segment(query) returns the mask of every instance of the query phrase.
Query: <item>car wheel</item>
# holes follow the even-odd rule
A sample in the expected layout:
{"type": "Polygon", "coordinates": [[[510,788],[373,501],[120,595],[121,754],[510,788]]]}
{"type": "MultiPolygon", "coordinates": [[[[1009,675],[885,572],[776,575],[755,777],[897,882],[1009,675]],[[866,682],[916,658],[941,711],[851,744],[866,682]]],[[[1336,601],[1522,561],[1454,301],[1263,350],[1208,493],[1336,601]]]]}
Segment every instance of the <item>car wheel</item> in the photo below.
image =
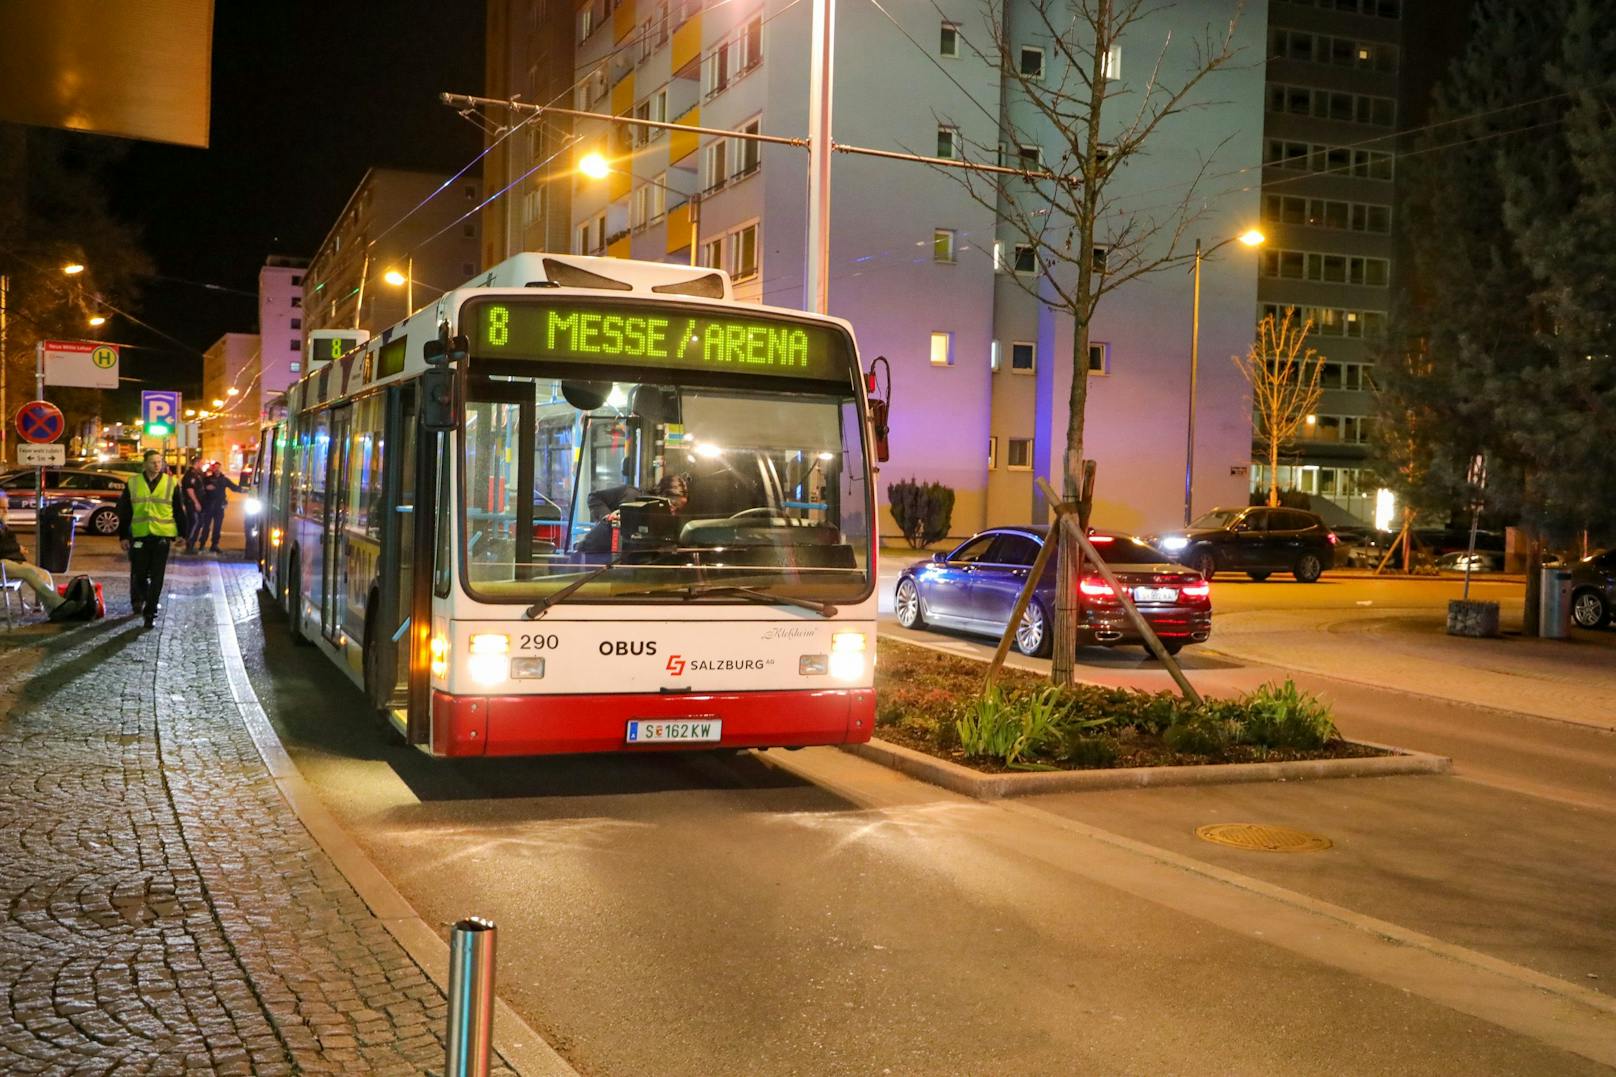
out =
{"type": "Polygon", "coordinates": [[[1017,628],[1014,638],[1015,649],[1021,654],[1034,657],[1046,657],[1050,652],[1052,632],[1048,617],[1041,603],[1034,599],[1029,603],[1017,628]]]}
{"type": "Polygon", "coordinates": [[[1574,595],[1572,603],[1572,617],[1577,626],[1586,629],[1596,629],[1604,626],[1609,616],[1609,610],[1607,602],[1597,591],[1585,590],[1574,595]]]}
{"type": "MultiPolygon", "coordinates": [[[[1179,640],[1160,640],[1162,647],[1169,656],[1176,656],[1184,648],[1184,643],[1179,640]]],[[[1147,646],[1143,646],[1148,658],[1155,659],[1155,653],[1147,646]]]]}
{"type": "Polygon", "coordinates": [[[1310,583],[1317,581],[1322,573],[1322,564],[1318,556],[1310,552],[1299,557],[1296,562],[1293,571],[1294,576],[1299,582],[1310,583]]]}
{"type": "Polygon", "coordinates": [[[1201,549],[1193,554],[1187,563],[1201,574],[1205,578],[1209,580],[1214,576],[1217,570],[1217,561],[1215,553],[1209,549],[1201,549]]]}
{"type": "Polygon", "coordinates": [[[1247,575],[1255,582],[1262,582],[1268,579],[1272,571],[1264,570],[1262,571],[1248,571],[1247,575]]]}
{"type": "Polygon", "coordinates": [[[112,536],[117,534],[119,529],[119,517],[117,512],[114,508],[109,507],[95,510],[91,515],[88,522],[89,530],[98,535],[105,536],[112,536]]]}
{"type": "Polygon", "coordinates": [[[922,612],[917,588],[912,580],[904,579],[899,582],[895,597],[895,610],[899,624],[906,629],[917,629],[924,628],[926,623],[922,612]]]}

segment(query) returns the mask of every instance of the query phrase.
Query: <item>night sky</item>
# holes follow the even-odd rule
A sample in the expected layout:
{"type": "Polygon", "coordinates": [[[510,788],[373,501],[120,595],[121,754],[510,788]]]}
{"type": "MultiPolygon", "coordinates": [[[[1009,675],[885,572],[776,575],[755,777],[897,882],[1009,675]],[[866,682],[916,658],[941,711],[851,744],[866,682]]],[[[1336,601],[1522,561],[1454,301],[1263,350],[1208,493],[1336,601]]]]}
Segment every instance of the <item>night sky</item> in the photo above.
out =
{"type": "MultiPolygon", "coordinates": [[[[225,331],[255,331],[257,272],[268,254],[311,256],[369,165],[457,170],[481,151],[482,134],[436,99],[439,91],[483,92],[484,5],[466,0],[451,4],[415,0],[264,5],[218,0],[215,17],[210,148],[204,150],[153,143],[130,143],[127,158],[106,176],[115,213],[142,229],[144,247],[163,276],[252,293],[235,295],[161,279],[147,283],[137,315],[200,353],[225,331]]],[[[119,322],[115,338],[153,347],[127,354],[130,373],[175,389],[200,386],[201,358],[141,329],[119,322]]]]}

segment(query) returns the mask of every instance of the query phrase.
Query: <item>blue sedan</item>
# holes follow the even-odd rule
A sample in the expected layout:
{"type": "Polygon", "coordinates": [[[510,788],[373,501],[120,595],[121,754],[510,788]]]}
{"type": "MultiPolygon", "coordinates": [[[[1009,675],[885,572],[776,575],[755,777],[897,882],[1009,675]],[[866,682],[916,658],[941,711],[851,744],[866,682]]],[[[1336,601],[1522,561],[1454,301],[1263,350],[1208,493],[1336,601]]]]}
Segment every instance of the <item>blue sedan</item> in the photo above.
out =
{"type": "MultiPolygon", "coordinates": [[[[942,627],[1000,636],[1048,532],[1046,527],[1005,527],[982,531],[949,552],[907,567],[900,573],[895,594],[895,613],[904,628],[942,627]]],[[[1091,531],[1090,539],[1169,653],[1177,653],[1186,643],[1206,641],[1211,629],[1210,585],[1198,572],[1166,560],[1160,552],[1128,535],[1091,531]]],[[[1079,583],[1079,644],[1115,645],[1142,642],[1107,581],[1091,569],[1079,583]]],[[[1056,569],[1053,556],[1014,635],[1014,646],[1023,654],[1042,657],[1050,652],[1056,569]]]]}

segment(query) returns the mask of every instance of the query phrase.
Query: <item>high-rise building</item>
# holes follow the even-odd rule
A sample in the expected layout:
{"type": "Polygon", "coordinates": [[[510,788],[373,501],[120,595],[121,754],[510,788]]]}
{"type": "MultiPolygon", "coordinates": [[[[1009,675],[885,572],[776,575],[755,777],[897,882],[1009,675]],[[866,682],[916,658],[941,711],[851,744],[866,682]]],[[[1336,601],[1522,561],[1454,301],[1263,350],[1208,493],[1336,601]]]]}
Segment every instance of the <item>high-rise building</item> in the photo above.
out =
{"type": "Polygon", "coordinates": [[[259,438],[259,411],[257,405],[257,387],[260,377],[260,338],[256,334],[226,333],[204,352],[202,399],[195,409],[208,415],[200,421],[201,454],[205,460],[220,462],[227,474],[239,474],[245,453],[256,448],[259,438]]]}
{"type": "MultiPolygon", "coordinates": [[[[1314,324],[1310,343],[1324,360],[1318,411],[1305,421],[1296,444],[1282,455],[1278,475],[1280,488],[1300,490],[1367,522],[1373,515],[1377,487],[1368,469],[1370,408],[1374,381],[1369,342],[1385,323],[1398,275],[1394,257],[1396,137],[1412,104],[1403,87],[1409,66],[1403,45],[1402,0],[1274,0],[1268,11],[1267,98],[1263,124],[1262,216],[1268,242],[1260,257],[1259,313],[1282,316],[1287,307],[1314,324]]],[[[1267,465],[1260,453],[1251,473],[1253,491],[1268,489],[1267,465]]]]}
{"type": "Polygon", "coordinates": [[[271,255],[259,272],[259,332],[261,361],[259,382],[255,388],[260,404],[273,398],[301,376],[304,311],[302,307],[303,283],[308,264],[307,259],[271,255]]]}
{"type": "Polygon", "coordinates": [[[470,278],[478,271],[480,180],[470,175],[451,180],[449,175],[378,167],[367,171],[311,260],[303,280],[303,335],[314,329],[358,327],[376,333],[403,319],[412,308],[417,309],[470,278]]]}
{"type": "MultiPolygon", "coordinates": [[[[945,170],[925,164],[837,154],[833,163],[829,311],[852,322],[865,360],[886,355],[893,370],[892,458],[882,478],[935,480],[955,488],[954,533],[1043,517],[1033,482],[1039,475],[1061,483],[1073,365],[1072,323],[1028,293],[1040,270],[994,211],[945,170]]],[[[787,307],[805,306],[807,163],[803,149],[688,131],[647,129],[576,119],[565,170],[512,204],[515,236],[584,253],[702,263],[728,269],[743,299],[787,307]],[[571,168],[589,152],[604,154],[612,170],[594,181],[571,168]]],[[[697,127],[800,137],[807,133],[810,6],[785,0],[705,5],[697,0],[594,0],[570,12],[573,108],[697,127]]],[[[1009,75],[981,55],[994,49],[986,11],[976,3],[932,5],[841,4],[837,11],[834,135],[838,143],[949,158],[969,147],[1000,146],[1017,161],[1039,162],[1060,140],[1009,75]]],[[[1191,305],[1189,276],[1170,270],[1120,288],[1103,300],[1091,329],[1085,454],[1099,461],[1096,522],[1136,530],[1175,525],[1184,515],[1191,305]]],[[[1194,501],[1197,510],[1246,500],[1252,429],[1243,383],[1227,357],[1247,350],[1258,300],[1255,255],[1239,244],[1225,247],[1203,267],[1194,501]]],[[[1206,80],[1201,109],[1165,125],[1148,150],[1119,170],[1107,191],[1115,203],[1151,215],[1183,194],[1208,160],[1214,173],[1256,167],[1262,159],[1264,82],[1261,65],[1235,64],[1206,80]]],[[[1197,35],[1229,19],[1224,0],[1187,0],[1152,12],[1131,33],[1159,45],[1111,58],[1110,75],[1137,90],[1152,73],[1160,43],[1172,38],[1160,72],[1170,80],[1189,69],[1197,35]]],[[[1258,222],[1259,191],[1228,179],[1206,184],[1204,212],[1177,242],[1183,254],[1199,234],[1209,249],[1258,222]]],[[[1029,7],[1009,4],[1003,25],[1018,63],[1057,68],[1058,50],[1029,7]]],[[[1247,6],[1234,43],[1244,56],[1262,53],[1267,25],[1261,3],[1247,6]]],[[[521,34],[532,9],[513,0],[490,0],[490,23],[521,34]]],[[[488,92],[501,97],[533,92],[507,64],[488,92]]],[[[517,175],[537,162],[516,148],[507,167],[517,175]]]]}

